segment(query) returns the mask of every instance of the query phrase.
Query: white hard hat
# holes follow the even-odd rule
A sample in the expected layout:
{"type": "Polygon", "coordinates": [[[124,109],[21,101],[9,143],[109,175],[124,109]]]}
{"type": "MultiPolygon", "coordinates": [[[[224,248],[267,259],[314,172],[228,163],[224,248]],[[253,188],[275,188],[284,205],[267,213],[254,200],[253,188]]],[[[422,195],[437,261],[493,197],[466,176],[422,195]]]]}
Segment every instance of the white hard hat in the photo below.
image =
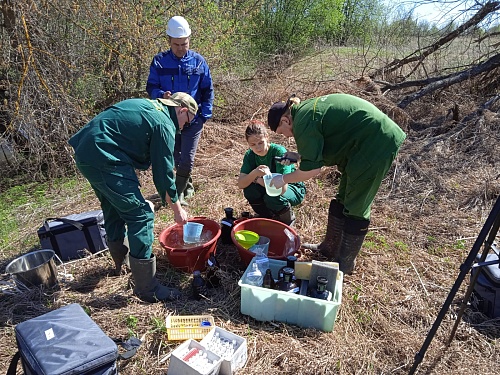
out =
{"type": "Polygon", "coordinates": [[[188,38],[191,34],[191,30],[188,23],[184,17],[180,16],[174,16],[168,21],[167,28],[167,32],[166,30],[167,35],[173,38],[188,38]]]}

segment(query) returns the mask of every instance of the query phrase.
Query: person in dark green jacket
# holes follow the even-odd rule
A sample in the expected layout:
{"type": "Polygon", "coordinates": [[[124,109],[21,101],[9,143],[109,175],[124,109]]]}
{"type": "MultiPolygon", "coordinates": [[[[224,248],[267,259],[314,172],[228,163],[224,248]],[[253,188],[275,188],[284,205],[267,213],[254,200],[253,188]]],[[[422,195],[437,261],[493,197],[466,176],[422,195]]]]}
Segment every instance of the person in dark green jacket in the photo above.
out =
{"type": "Polygon", "coordinates": [[[240,189],[243,189],[244,195],[253,209],[259,217],[277,220],[287,225],[292,225],[295,220],[295,216],[291,207],[299,205],[303,201],[306,191],[305,184],[301,182],[288,184],[283,190],[282,194],[275,196],[269,196],[266,192],[263,176],[270,173],[279,173],[284,174],[293,172],[296,168],[293,164],[286,166],[276,161],[275,157],[282,157],[287,150],[283,146],[270,142],[268,132],[264,123],[257,121],[253,121],[247,127],[245,131],[245,137],[250,148],[246,152],[244,156],[237,184],[240,189]]]}
{"type": "Polygon", "coordinates": [[[167,201],[174,213],[174,219],[177,224],[187,223],[187,214],[180,204],[175,183],[174,164],[174,146],[176,134],[180,132],[184,125],[192,121],[198,110],[197,102],[187,93],[177,93],[166,99],[153,100],[138,98],[125,100],[109,107],[95,117],[74,135],[70,138],[69,143],[75,150],[74,158],[78,168],[91,185],[101,204],[109,250],[116,266],[115,273],[119,274],[123,264],[128,262],[135,282],[134,293],[144,301],[151,302],[171,300],[180,296],[180,291],[161,285],[156,278],[156,257],[152,254],[154,215],[153,210],[143,196],[135,170],[146,170],[151,166],[155,185],[164,206],[167,201]]]}
{"type": "Polygon", "coordinates": [[[331,260],[339,263],[340,270],[347,274],[351,274],[355,266],[355,260],[360,250],[369,226],[372,203],[383,179],[391,166],[406,135],[400,127],[374,105],[363,99],[347,94],[332,94],[301,101],[293,95],[287,102],[278,102],[273,104],[268,113],[268,124],[271,130],[286,137],[294,137],[297,147],[297,152],[287,152],[284,156],[300,161],[299,169],[292,173],[273,178],[272,183],[277,188],[288,183],[308,180],[318,175],[323,167],[336,165],[342,175],[336,196],[330,203],[326,236],[320,244],[304,244],[303,247],[319,251],[331,260]]]}

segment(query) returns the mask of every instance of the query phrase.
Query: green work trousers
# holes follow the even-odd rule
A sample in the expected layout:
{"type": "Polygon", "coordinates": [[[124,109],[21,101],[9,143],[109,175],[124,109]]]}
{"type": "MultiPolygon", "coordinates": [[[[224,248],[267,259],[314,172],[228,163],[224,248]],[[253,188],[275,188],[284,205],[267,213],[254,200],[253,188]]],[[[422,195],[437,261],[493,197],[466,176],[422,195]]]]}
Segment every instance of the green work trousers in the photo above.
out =
{"type": "Polygon", "coordinates": [[[398,152],[397,149],[390,157],[379,160],[372,160],[368,163],[360,154],[350,160],[343,170],[339,170],[342,174],[336,197],[339,202],[344,205],[344,215],[350,218],[360,220],[370,220],[371,208],[375,196],[379,189],[381,184],[398,152]]]}
{"type": "Polygon", "coordinates": [[[244,189],[244,195],[247,200],[251,204],[263,201],[266,207],[273,212],[279,212],[290,205],[293,206],[299,205],[304,199],[306,192],[305,186],[302,184],[288,184],[288,189],[283,195],[275,196],[270,196],[266,194],[265,188],[258,184],[253,183],[244,189]]]}
{"type": "MultiPolygon", "coordinates": [[[[93,167],[85,163],[77,162],[77,166],[83,175],[89,182],[101,204],[104,217],[104,225],[108,241],[118,241],[128,237],[130,252],[131,256],[138,259],[149,259],[151,256],[154,237],[153,226],[154,228],[154,214],[150,206],[145,200],[140,191],[138,181],[121,177],[93,167]]],[[[130,168],[128,167],[118,167],[121,168],[130,168]]]]}

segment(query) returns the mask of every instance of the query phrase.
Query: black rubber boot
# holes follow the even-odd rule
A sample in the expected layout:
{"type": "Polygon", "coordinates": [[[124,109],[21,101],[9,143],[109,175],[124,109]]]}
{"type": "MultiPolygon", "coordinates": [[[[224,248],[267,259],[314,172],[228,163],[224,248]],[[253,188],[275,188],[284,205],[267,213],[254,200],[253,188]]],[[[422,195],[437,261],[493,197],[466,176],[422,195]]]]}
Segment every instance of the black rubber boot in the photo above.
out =
{"type": "Polygon", "coordinates": [[[295,216],[292,209],[290,205],[289,206],[285,208],[279,212],[274,215],[273,219],[281,222],[287,225],[292,226],[294,226],[293,225],[295,221],[295,216]]]}
{"type": "Polygon", "coordinates": [[[365,237],[367,233],[370,221],[368,220],[355,220],[347,217],[345,220],[344,230],[342,236],[342,241],[340,249],[339,261],[339,269],[345,274],[349,275],[353,273],[357,257],[361,249],[365,237]]]}
{"type": "Polygon", "coordinates": [[[150,259],[139,259],[129,256],[130,266],[134,280],[134,294],[143,301],[152,303],[162,301],[171,301],[177,299],[181,296],[181,292],[175,288],[170,288],[160,284],[156,277],[156,259],[153,253],[150,259]]]}
{"type": "Polygon", "coordinates": [[[265,218],[271,218],[273,217],[273,213],[268,209],[263,200],[261,200],[251,203],[250,204],[250,205],[257,215],[256,217],[265,218]]]}
{"type": "Polygon", "coordinates": [[[175,184],[176,184],[177,193],[179,198],[180,204],[183,206],[188,206],[188,203],[185,201],[184,192],[187,188],[189,181],[189,177],[190,179],[189,172],[186,176],[182,171],[177,171],[175,184]]]}
{"type": "Polygon", "coordinates": [[[108,241],[108,248],[111,256],[115,264],[114,275],[117,276],[121,275],[122,271],[122,265],[129,266],[129,261],[128,257],[129,249],[128,238],[124,238],[123,240],[113,241],[108,241]]]}
{"type": "Polygon", "coordinates": [[[343,230],[344,229],[345,217],[343,213],[344,206],[333,198],[330,203],[327,228],[324,240],[319,244],[312,244],[306,243],[302,244],[303,248],[321,252],[325,257],[332,261],[338,262],[343,230]]]}

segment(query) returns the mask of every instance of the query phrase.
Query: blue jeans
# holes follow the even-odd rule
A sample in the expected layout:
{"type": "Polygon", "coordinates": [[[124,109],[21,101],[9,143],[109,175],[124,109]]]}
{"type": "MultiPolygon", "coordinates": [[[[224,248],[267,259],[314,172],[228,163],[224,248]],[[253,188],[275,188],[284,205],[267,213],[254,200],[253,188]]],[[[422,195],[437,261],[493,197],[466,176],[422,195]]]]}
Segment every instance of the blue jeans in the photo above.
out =
{"type": "Polygon", "coordinates": [[[183,173],[188,174],[191,172],[194,166],[194,161],[196,152],[203,128],[203,122],[197,118],[193,122],[183,128],[181,134],[176,134],[174,152],[174,156],[175,166],[177,171],[183,171],[183,173]]]}

